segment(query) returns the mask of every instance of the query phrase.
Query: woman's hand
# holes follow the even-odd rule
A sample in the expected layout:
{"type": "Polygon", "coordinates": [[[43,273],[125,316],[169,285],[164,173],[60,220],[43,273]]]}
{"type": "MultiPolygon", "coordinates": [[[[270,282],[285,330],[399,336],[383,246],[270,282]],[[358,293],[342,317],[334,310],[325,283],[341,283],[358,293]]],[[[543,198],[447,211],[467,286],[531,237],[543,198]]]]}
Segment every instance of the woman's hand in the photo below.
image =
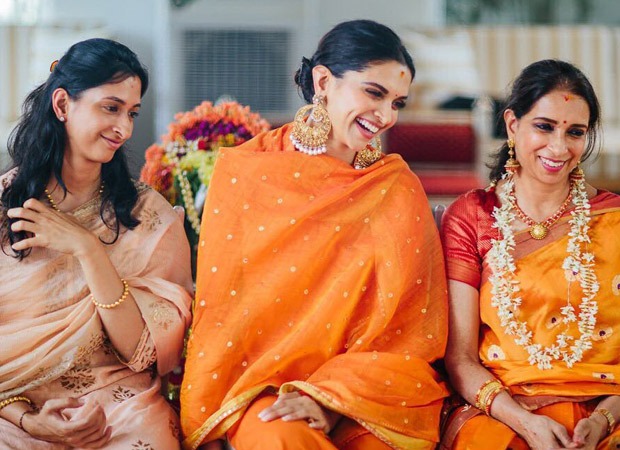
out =
{"type": "Polygon", "coordinates": [[[603,415],[597,413],[590,416],[590,417],[582,419],[576,424],[572,438],[573,446],[568,448],[579,448],[585,450],[595,450],[598,444],[606,435],[608,423],[606,419],[603,415]]]}
{"type": "Polygon", "coordinates": [[[578,448],[569,435],[565,427],[552,419],[545,416],[528,413],[527,418],[524,422],[520,435],[527,443],[532,450],[546,450],[564,448],[568,449],[573,448],[578,448]]]}
{"type": "Polygon", "coordinates": [[[266,422],[280,418],[284,421],[304,420],[308,421],[310,427],[324,432],[329,433],[340,417],[337,413],[325,409],[310,397],[302,395],[298,392],[282,393],[273,405],[265,409],[259,413],[259,418],[266,422]]]}
{"type": "Polygon", "coordinates": [[[97,404],[86,407],[79,400],[72,398],[48,400],[38,412],[28,413],[24,416],[22,424],[25,431],[35,438],[43,441],[59,443],[82,448],[101,448],[107,443],[111,435],[111,428],[107,426],[107,420],[102,407],[97,404]],[[64,409],[78,409],[71,419],[64,413],[64,409]]]}
{"type": "Polygon", "coordinates": [[[29,237],[14,244],[12,248],[17,251],[37,247],[42,247],[79,257],[88,253],[93,245],[97,245],[98,240],[92,233],[84,228],[71,216],[54,210],[38,200],[32,198],[27,200],[21,208],[12,208],[7,211],[8,218],[17,219],[11,226],[12,231],[17,232],[23,231],[29,233],[29,237]]]}

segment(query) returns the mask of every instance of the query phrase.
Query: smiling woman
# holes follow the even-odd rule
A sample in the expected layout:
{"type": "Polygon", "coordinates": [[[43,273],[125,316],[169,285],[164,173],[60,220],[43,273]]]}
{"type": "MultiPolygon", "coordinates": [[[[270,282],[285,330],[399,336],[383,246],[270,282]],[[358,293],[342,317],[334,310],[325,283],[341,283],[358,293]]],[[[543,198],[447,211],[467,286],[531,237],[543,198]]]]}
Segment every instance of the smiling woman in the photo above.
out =
{"type": "Polygon", "coordinates": [[[515,80],[503,118],[508,139],[499,151],[492,172],[492,184],[486,189],[473,190],[457,199],[444,214],[443,233],[450,292],[450,334],[445,363],[453,385],[462,398],[456,398],[442,442],[442,449],[492,448],[497,449],[581,448],[602,450],[615,447],[620,440],[620,431],[614,426],[620,418],[620,399],[618,355],[620,340],[617,300],[620,259],[620,196],[588,185],[579,164],[595,150],[600,117],[597,98],[589,81],[579,69],[564,61],[542,60],[527,66],[515,80]]]}
{"type": "Polygon", "coordinates": [[[438,234],[419,180],[398,155],[383,155],[378,147],[380,135],[393,126],[404,103],[415,72],[411,57],[391,29],[375,22],[362,20],[341,23],[324,36],[311,60],[304,58],[295,78],[308,104],[299,111],[293,123],[262,134],[236,148],[220,150],[203,213],[198,260],[196,305],[181,395],[184,448],[216,447],[227,438],[236,450],[287,448],[384,450],[389,448],[432,449],[438,439],[440,407],[447,391],[430,364],[442,356],[446,340],[446,284],[438,234]]]}
{"type": "Polygon", "coordinates": [[[191,284],[188,247],[182,225],[168,203],[159,194],[130,179],[122,145],[131,137],[135,119],[148,84],[148,75],[134,53],[115,41],[93,39],[74,44],[57,64],[53,64],[48,80],[27,97],[23,115],[8,144],[14,168],[0,177],[0,310],[0,340],[0,448],[59,450],[69,448],[179,448],[177,417],[160,395],[160,380],[153,372],[155,366],[161,375],[174,368],[180,355],[189,315],[191,284]]]}

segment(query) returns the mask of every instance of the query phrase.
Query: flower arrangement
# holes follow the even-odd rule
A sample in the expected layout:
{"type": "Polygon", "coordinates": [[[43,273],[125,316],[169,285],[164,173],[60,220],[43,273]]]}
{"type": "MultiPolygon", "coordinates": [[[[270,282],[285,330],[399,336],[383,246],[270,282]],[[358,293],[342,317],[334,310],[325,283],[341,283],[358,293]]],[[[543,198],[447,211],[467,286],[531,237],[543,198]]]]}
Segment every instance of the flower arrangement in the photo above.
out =
{"type": "Polygon", "coordinates": [[[162,137],[162,143],[155,143],[145,151],[146,163],[142,169],[140,179],[158,191],[173,205],[182,205],[186,212],[186,230],[193,252],[194,257],[200,230],[200,214],[219,148],[236,146],[250,139],[259,133],[270,129],[270,124],[258,114],[251,112],[249,107],[230,101],[215,104],[205,101],[190,111],[175,114],[175,121],[169,125],[167,134],[162,137]]]}

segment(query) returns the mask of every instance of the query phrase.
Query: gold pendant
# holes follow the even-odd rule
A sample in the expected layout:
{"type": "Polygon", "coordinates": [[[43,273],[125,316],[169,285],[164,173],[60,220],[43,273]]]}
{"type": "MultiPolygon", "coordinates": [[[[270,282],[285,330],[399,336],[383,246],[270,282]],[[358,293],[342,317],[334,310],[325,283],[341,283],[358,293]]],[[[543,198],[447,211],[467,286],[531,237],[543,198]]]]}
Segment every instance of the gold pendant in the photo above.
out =
{"type": "Polygon", "coordinates": [[[533,238],[537,240],[541,240],[545,238],[546,237],[548,233],[548,229],[542,224],[541,223],[537,223],[530,228],[529,232],[532,237],[533,238]]]}

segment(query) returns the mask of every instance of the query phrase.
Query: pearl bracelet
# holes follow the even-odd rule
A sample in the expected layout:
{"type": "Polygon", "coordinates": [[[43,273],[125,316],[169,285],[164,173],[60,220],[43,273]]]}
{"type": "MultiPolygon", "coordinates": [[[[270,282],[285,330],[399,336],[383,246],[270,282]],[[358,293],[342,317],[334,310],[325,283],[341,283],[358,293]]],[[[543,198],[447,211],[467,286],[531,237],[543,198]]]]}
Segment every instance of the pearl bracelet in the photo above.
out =
{"type": "Polygon", "coordinates": [[[92,293],[90,295],[92,301],[95,306],[101,308],[106,309],[110,309],[114,308],[118,306],[126,299],[129,294],[129,287],[127,282],[123,279],[121,279],[124,287],[122,294],[119,299],[115,302],[110,304],[104,304],[97,302],[92,293]]]}

